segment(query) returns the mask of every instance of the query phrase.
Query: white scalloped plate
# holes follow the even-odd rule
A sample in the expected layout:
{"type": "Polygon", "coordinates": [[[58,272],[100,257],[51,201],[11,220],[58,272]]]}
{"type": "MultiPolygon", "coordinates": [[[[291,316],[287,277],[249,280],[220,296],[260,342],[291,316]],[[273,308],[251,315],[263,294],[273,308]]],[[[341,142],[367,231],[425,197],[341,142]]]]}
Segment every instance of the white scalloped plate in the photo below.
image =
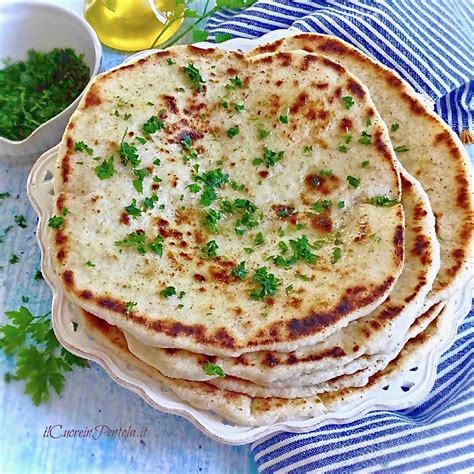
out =
{"type": "Polygon", "coordinates": [[[39,217],[37,236],[42,256],[41,263],[42,273],[52,290],[53,295],[52,310],[52,321],[54,330],[61,344],[71,352],[100,364],[117,383],[136,393],[152,406],[164,412],[179,415],[189,420],[201,431],[218,441],[230,444],[244,444],[253,442],[267,435],[282,431],[299,432],[306,432],[327,424],[346,423],[358,418],[363,414],[374,409],[398,410],[415,405],[425,398],[434,384],[438,360],[443,351],[453,342],[459,322],[470,311],[473,279],[458,293],[453,297],[447,310],[449,314],[440,330],[441,338],[422,359],[416,363],[418,370],[412,372],[410,365],[390,382],[388,389],[374,388],[336,412],[303,421],[288,421],[260,427],[247,427],[233,425],[211,412],[196,409],[181,401],[158,382],[123,360],[118,354],[100,344],[80,326],[74,332],[72,323],[78,320],[74,305],[67,300],[53,269],[50,256],[51,252],[48,240],[48,221],[53,213],[53,190],[52,175],[59,145],[40,156],[28,177],[27,190],[29,198],[39,217]],[[402,387],[411,386],[410,390],[405,392],[402,387]]]}
{"type": "MultiPolygon", "coordinates": [[[[47,236],[48,231],[47,224],[53,212],[53,194],[52,177],[58,145],[38,158],[30,174],[27,185],[28,196],[39,217],[37,236],[42,256],[41,265],[43,274],[53,292],[52,315],[53,328],[62,345],[75,354],[94,361],[101,365],[116,382],[139,395],[150,404],[161,411],[182,416],[190,421],[203,432],[218,441],[230,444],[241,444],[250,443],[270,434],[282,431],[299,432],[306,432],[330,423],[347,423],[374,409],[402,409],[419,403],[429,392],[434,384],[437,363],[441,354],[453,342],[458,324],[470,309],[473,281],[469,282],[451,301],[449,308],[449,317],[444,320],[444,325],[441,329],[442,338],[417,364],[418,370],[410,371],[411,366],[399,374],[396,380],[392,380],[387,390],[376,388],[364,394],[359,398],[334,413],[325,414],[309,420],[277,423],[271,426],[255,427],[237,426],[210,412],[196,409],[181,401],[159,383],[125,361],[117,354],[101,345],[80,326],[74,332],[72,322],[78,320],[76,307],[67,300],[53,270],[47,236]],[[412,386],[406,393],[401,387],[412,386]]],[[[294,30],[276,30],[256,39],[232,39],[219,45],[221,49],[247,51],[260,44],[298,33],[294,30]]],[[[129,57],[126,62],[149,55],[154,51],[145,51],[129,57]]],[[[211,43],[198,43],[202,47],[216,47],[211,43]]]]}

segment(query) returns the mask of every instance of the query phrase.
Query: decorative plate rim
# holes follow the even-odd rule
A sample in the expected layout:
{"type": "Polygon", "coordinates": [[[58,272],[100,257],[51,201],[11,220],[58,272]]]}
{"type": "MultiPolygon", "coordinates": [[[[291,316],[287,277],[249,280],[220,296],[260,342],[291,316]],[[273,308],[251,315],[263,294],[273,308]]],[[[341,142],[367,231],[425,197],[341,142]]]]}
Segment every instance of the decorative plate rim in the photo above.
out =
{"type": "MultiPolygon", "coordinates": [[[[145,382],[139,383],[136,378],[120,368],[117,354],[103,347],[84,350],[86,343],[74,337],[76,333],[65,330],[65,319],[72,314],[67,308],[68,302],[53,270],[47,236],[48,231],[47,222],[52,213],[51,182],[55,158],[60,145],[56,145],[40,157],[33,166],[27,181],[27,191],[29,199],[38,216],[37,238],[41,253],[41,268],[43,275],[53,294],[52,307],[52,324],[59,341],[71,352],[100,364],[115,382],[136,393],[149,404],[163,412],[178,415],[187,419],[198,429],[216,441],[233,445],[250,443],[267,436],[284,431],[299,433],[307,432],[328,424],[344,424],[359,418],[369,411],[380,409],[397,410],[415,405],[427,396],[435,381],[437,364],[442,353],[454,340],[459,322],[469,311],[474,280],[470,280],[452,299],[452,310],[442,338],[426,355],[423,362],[416,364],[425,370],[401,374],[398,378],[410,376],[415,382],[414,389],[391,398],[389,392],[383,392],[385,400],[377,397],[376,390],[357,400],[336,413],[327,413],[318,417],[306,420],[279,422],[272,425],[257,427],[232,426],[216,419],[216,415],[192,407],[184,402],[170,399],[167,393],[151,393],[145,382]]],[[[275,30],[257,39],[232,39],[218,45],[221,49],[246,51],[260,44],[300,32],[293,30],[275,30]]],[[[152,50],[139,53],[128,58],[127,62],[143,57],[154,52],[152,50]]],[[[197,46],[208,47],[215,47],[214,43],[198,43],[197,46]]]]}

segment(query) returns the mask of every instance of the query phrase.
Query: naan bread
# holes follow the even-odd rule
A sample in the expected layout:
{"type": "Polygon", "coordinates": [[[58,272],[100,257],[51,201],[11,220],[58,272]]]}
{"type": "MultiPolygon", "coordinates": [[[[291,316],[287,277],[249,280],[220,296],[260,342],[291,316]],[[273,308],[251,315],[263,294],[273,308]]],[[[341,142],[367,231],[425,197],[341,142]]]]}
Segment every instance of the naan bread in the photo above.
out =
{"type": "Polygon", "coordinates": [[[322,54],[346,67],[360,79],[368,88],[375,105],[388,127],[394,129],[390,135],[394,147],[399,149],[398,158],[409,173],[419,180],[428,193],[433,210],[437,220],[437,234],[441,244],[441,268],[431,293],[427,299],[426,307],[449,297],[461,286],[472,267],[474,223],[473,218],[472,187],[469,171],[469,162],[466,151],[458,138],[442,119],[428,109],[411,86],[400,78],[397,73],[372,60],[363,53],[341,40],[330,36],[315,34],[301,34],[270,43],[257,48],[248,54],[255,55],[278,51],[302,50],[322,54]]]}
{"type": "Polygon", "coordinates": [[[205,373],[203,367],[208,361],[222,368],[225,374],[269,387],[288,387],[322,383],[337,376],[358,371],[370,365],[372,361],[385,360],[390,352],[397,351],[410,326],[421,312],[426,296],[430,290],[439,268],[439,246],[435,232],[435,220],[426,194],[419,183],[402,170],[402,202],[406,219],[406,256],[404,269],[388,299],[369,315],[352,322],[320,343],[289,353],[264,351],[246,354],[238,358],[224,357],[213,357],[183,350],[173,350],[149,347],[130,334],[125,332],[129,350],[137,357],[169,377],[200,381],[218,379],[218,375],[205,373]]]}
{"type": "Polygon", "coordinates": [[[427,330],[408,342],[397,358],[382,371],[370,378],[368,383],[365,387],[349,388],[333,392],[323,393],[316,396],[296,399],[270,398],[254,398],[241,394],[220,389],[206,382],[195,382],[165,377],[158,370],[154,369],[133,356],[128,350],[126,341],[120,329],[107,323],[103,320],[89,314],[77,322],[84,324],[89,335],[93,337],[101,344],[112,349],[117,356],[127,361],[131,367],[137,368],[152,379],[160,382],[182,400],[199,409],[210,410],[232,422],[244,426],[261,426],[287,420],[299,420],[308,419],[329,412],[335,412],[368,392],[390,384],[402,370],[407,370],[425,355],[427,350],[443,336],[439,332],[441,321],[450,314],[445,310],[430,325],[427,330]]]}
{"type": "Polygon", "coordinates": [[[54,265],[70,300],[127,331],[148,345],[192,350],[209,354],[231,356],[264,349],[288,351],[320,341],[352,321],[370,313],[389,295],[403,267],[404,222],[402,205],[375,206],[373,200],[400,200],[400,181],[388,133],[364,86],[341,66],[321,56],[300,51],[250,58],[238,53],[184,46],[162,51],[98,76],[87,90],[62,139],[54,182],[57,216],[65,221],[51,232],[54,265]],[[245,260],[248,275],[243,281],[231,274],[245,260]]]}

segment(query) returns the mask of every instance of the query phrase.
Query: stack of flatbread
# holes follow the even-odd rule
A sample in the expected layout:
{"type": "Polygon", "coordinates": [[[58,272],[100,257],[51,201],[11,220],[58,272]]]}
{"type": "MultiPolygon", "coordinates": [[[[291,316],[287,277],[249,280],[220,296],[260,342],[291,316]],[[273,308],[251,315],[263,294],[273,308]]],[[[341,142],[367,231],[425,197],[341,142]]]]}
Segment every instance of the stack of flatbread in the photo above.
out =
{"type": "Polygon", "coordinates": [[[93,82],[66,129],[58,156],[55,180],[55,216],[50,220],[52,256],[60,282],[90,334],[171,389],[181,399],[198,408],[209,409],[240,425],[262,425],[288,419],[304,419],[332,410],[400,370],[406,361],[420,356],[437,337],[446,302],[467,278],[472,251],[472,197],[466,157],[459,139],[399,76],[338,39],[322,35],[304,34],[280,40],[244,54],[184,45],[168,49],[102,74],[93,82]]]}

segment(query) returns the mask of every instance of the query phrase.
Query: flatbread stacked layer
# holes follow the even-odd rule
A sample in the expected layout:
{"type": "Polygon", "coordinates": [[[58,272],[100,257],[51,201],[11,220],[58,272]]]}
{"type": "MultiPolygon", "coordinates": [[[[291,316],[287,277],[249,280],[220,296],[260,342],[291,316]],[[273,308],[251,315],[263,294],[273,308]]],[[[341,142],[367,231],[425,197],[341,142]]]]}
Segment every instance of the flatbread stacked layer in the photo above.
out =
{"type": "Polygon", "coordinates": [[[398,373],[403,365],[436,341],[441,318],[450,317],[444,303],[464,281],[472,254],[472,199],[465,155],[458,139],[397,76],[339,40],[319,35],[298,35],[259,48],[246,54],[183,45],[160,52],[100,75],[90,87],[69,124],[59,151],[55,179],[56,214],[50,222],[55,269],[69,299],[77,306],[77,319],[92,335],[172,390],[179,398],[199,408],[210,409],[229,420],[242,425],[260,425],[288,419],[303,419],[328,411],[398,373]]]}

